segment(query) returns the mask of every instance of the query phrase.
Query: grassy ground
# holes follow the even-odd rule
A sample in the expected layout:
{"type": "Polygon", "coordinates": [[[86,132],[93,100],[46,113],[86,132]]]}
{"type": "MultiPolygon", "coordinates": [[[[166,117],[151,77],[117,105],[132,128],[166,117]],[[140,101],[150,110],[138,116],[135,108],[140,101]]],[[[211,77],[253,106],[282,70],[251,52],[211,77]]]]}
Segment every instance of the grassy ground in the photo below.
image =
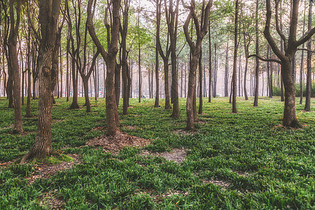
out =
{"type": "MultiPolygon", "coordinates": [[[[251,101],[238,100],[238,114],[231,114],[231,106],[226,98],[217,98],[211,103],[204,103],[204,114],[199,116],[200,121],[196,126],[198,132],[184,135],[177,131],[185,128],[185,100],[180,100],[181,118],[177,120],[170,119],[171,111],[166,111],[162,108],[153,108],[154,100],[145,100],[140,104],[132,100],[129,116],[121,116],[122,131],[132,135],[152,140],[151,144],[143,149],[152,152],[170,151],[174,148],[184,148],[187,152],[186,160],[181,165],[161,157],[140,155],[141,150],[136,148],[125,148],[116,156],[91,147],[84,146],[87,140],[102,135],[102,131],[93,128],[104,126],[105,112],[104,99],[100,99],[97,103],[92,100],[92,113],[86,113],[84,107],[78,110],[68,110],[70,104],[63,99],[58,99],[53,111],[53,148],[67,154],[80,154],[83,162],[69,170],[55,174],[47,179],[38,179],[30,185],[25,178],[32,175],[34,168],[32,164],[20,165],[13,165],[0,169],[0,209],[31,208],[41,208],[40,203],[41,199],[47,200],[58,199],[63,201],[63,209],[96,209],[101,208],[110,209],[114,208],[123,209],[209,209],[213,208],[234,209],[282,209],[286,208],[301,209],[315,209],[315,112],[302,112],[303,105],[297,105],[297,117],[306,128],[299,130],[286,130],[280,126],[283,109],[283,105],[279,98],[260,98],[259,107],[254,108],[251,101]]],[[[7,108],[7,101],[0,97],[0,163],[20,158],[28,151],[36,136],[37,118],[23,119],[23,124],[26,135],[12,135],[13,111],[7,108]]],[[[32,112],[37,115],[37,101],[32,101],[32,112]]],[[[80,104],[85,103],[80,98],[80,104]]],[[[313,99],[312,110],[315,106],[313,99]]]]}

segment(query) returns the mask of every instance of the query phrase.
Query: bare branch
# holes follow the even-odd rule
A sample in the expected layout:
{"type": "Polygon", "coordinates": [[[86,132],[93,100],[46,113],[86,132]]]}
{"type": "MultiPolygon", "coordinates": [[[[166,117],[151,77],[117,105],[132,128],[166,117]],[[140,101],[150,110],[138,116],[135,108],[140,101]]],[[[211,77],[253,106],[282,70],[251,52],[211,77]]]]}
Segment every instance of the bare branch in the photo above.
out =
{"type": "Polygon", "coordinates": [[[266,59],[261,57],[261,56],[254,54],[250,55],[249,54],[248,58],[255,57],[256,57],[261,60],[267,62],[275,62],[281,64],[281,61],[276,59],[266,59]]]}

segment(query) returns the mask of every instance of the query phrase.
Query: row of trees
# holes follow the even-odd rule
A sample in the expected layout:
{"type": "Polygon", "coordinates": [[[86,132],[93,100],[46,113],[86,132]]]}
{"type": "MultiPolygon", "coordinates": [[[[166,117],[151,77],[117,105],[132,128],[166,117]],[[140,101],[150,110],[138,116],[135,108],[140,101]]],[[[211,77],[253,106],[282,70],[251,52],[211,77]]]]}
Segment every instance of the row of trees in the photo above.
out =
{"type": "MultiPolygon", "coordinates": [[[[87,1],[79,0],[43,0],[35,1],[7,0],[1,2],[1,14],[0,19],[2,48],[2,74],[5,74],[5,62],[8,67],[8,77],[4,82],[10,107],[14,107],[15,113],[14,132],[23,133],[21,105],[21,73],[23,94],[24,94],[24,73],[27,74],[27,116],[30,116],[31,84],[33,84],[33,97],[35,98],[37,80],[39,95],[38,134],[33,147],[21,162],[36,157],[41,158],[52,153],[51,140],[51,112],[54,99],[54,91],[60,87],[62,96],[63,82],[59,83],[63,76],[63,63],[67,65],[66,80],[67,97],[70,96],[70,79],[72,83],[72,109],[78,108],[78,79],[80,75],[84,88],[85,104],[88,113],[91,109],[89,95],[89,82],[93,72],[96,86],[99,75],[98,60],[102,58],[106,66],[106,76],[103,70],[106,93],[106,118],[108,135],[115,135],[119,127],[118,105],[121,93],[123,100],[123,114],[128,114],[129,101],[132,91],[132,80],[131,61],[137,61],[138,70],[139,102],[141,102],[142,66],[141,54],[145,44],[153,46],[147,52],[155,66],[155,107],[159,107],[160,84],[159,59],[162,57],[164,81],[165,109],[172,109],[172,118],[180,117],[179,104],[179,73],[180,63],[188,66],[188,76],[186,109],[187,115],[187,129],[193,129],[197,118],[197,92],[199,97],[199,107],[198,114],[202,113],[203,98],[206,88],[206,65],[208,69],[208,98],[216,97],[218,70],[218,41],[224,33],[234,35],[233,69],[229,95],[229,39],[227,39],[225,69],[225,96],[230,96],[232,104],[232,112],[237,113],[237,87],[240,94],[241,80],[241,44],[244,49],[245,66],[243,80],[244,99],[248,100],[247,86],[247,74],[249,67],[250,57],[255,57],[254,106],[258,106],[259,76],[262,65],[259,60],[266,61],[268,95],[272,98],[273,74],[276,65],[279,69],[279,80],[283,86],[283,98],[285,102],[283,120],[283,125],[291,127],[301,127],[295,115],[295,105],[296,51],[302,50],[301,70],[304,66],[303,53],[307,51],[307,93],[305,109],[310,110],[311,84],[311,38],[315,32],[315,28],[312,28],[312,2],[305,3],[304,10],[308,7],[309,14],[307,18],[304,11],[303,32],[299,31],[298,22],[301,1],[294,1],[266,0],[265,5],[258,0],[254,2],[230,1],[216,1],[152,0],[151,4],[155,6],[154,10],[143,10],[130,0],[87,1]],[[23,53],[22,46],[26,46],[26,67],[20,71],[19,58],[23,60],[23,55],[18,56],[18,52],[23,53]],[[261,56],[261,42],[267,41],[266,57],[261,56]],[[261,28],[259,24],[261,20],[265,20],[264,33],[265,39],[261,38],[261,28]],[[21,16],[26,18],[22,23],[28,30],[21,28],[21,16]],[[308,30],[305,30],[306,19],[308,19],[308,30]],[[307,41],[307,48],[301,47],[307,41]],[[250,13],[255,6],[255,14],[250,13]],[[262,9],[267,11],[263,17],[262,9]],[[290,11],[287,15],[284,11],[290,11]]],[[[149,79],[151,96],[153,94],[153,75],[149,79]]],[[[96,87],[95,94],[99,93],[96,87]]],[[[302,69],[299,77],[303,75],[302,69]]]]}

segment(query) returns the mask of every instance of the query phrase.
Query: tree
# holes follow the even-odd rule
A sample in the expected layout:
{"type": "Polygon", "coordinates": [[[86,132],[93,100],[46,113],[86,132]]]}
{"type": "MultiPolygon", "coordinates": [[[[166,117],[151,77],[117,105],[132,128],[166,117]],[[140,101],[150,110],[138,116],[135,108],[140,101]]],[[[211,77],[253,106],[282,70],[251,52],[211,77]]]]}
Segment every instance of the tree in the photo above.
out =
{"type": "MultiPolygon", "coordinates": [[[[79,52],[79,48],[80,44],[78,41],[75,46],[75,41],[73,35],[72,28],[73,30],[73,25],[69,10],[69,5],[68,0],[66,0],[65,6],[66,6],[68,28],[69,42],[67,46],[67,51],[71,56],[71,68],[72,78],[73,92],[73,96],[72,103],[70,107],[70,109],[77,109],[79,108],[78,101],[78,69],[76,68],[76,64],[75,57],[79,52]]],[[[80,29],[78,25],[80,25],[80,21],[76,21],[75,27],[76,31],[76,33],[79,33],[79,29],[80,29]]]]}
{"type": "Polygon", "coordinates": [[[232,91],[233,93],[232,111],[233,113],[237,113],[236,101],[237,89],[237,62],[238,44],[238,24],[239,1],[237,0],[235,2],[235,20],[234,25],[235,23],[234,40],[234,52],[233,69],[233,74],[232,79],[233,87],[232,91]]]}
{"type": "Polygon", "coordinates": [[[291,63],[294,56],[296,52],[298,47],[309,40],[315,32],[315,27],[308,30],[301,38],[297,39],[297,28],[298,18],[299,4],[299,0],[291,1],[291,11],[289,30],[290,28],[288,37],[285,36],[283,32],[279,27],[278,20],[278,9],[280,1],[276,1],[276,12],[275,16],[276,22],[276,31],[280,36],[284,43],[284,53],[280,50],[275,40],[270,31],[271,27],[271,17],[272,13],[270,0],[266,0],[266,6],[267,10],[266,17],[266,24],[265,26],[264,35],[272,49],[278,58],[277,62],[281,64],[281,74],[282,74],[285,91],[285,102],[283,118],[283,125],[290,127],[302,127],[298,121],[296,117],[295,106],[295,98],[296,92],[292,76],[292,67],[291,63]]]}
{"type": "Polygon", "coordinates": [[[209,93],[208,93],[209,95],[208,101],[210,104],[211,100],[211,90],[212,74],[212,55],[211,40],[211,21],[209,21],[209,44],[208,48],[209,46],[208,52],[209,50],[209,91],[208,89],[209,93]]]}
{"type": "Polygon", "coordinates": [[[224,85],[224,96],[227,97],[228,97],[228,85],[229,69],[229,43],[227,40],[226,50],[226,54],[225,59],[226,57],[225,70],[224,85]]]}
{"type": "Polygon", "coordinates": [[[156,88],[155,99],[155,103],[154,107],[159,107],[159,52],[158,41],[157,37],[159,36],[160,30],[160,22],[159,25],[157,24],[159,19],[160,19],[160,7],[161,9],[160,1],[162,0],[156,0],[156,35],[155,52],[155,65],[156,83],[156,88]]]}
{"type": "MultiPolygon", "coordinates": [[[[255,69],[255,84],[254,101],[254,106],[258,106],[258,99],[259,91],[258,93],[259,87],[259,60],[257,56],[256,59],[255,64],[256,62],[255,69]]],[[[256,42],[255,46],[256,50],[256,54],[259,55],[259,33],[258,18],[259,4],[259,0],[256,0],[256,5],[255,22],[255,30],[256,42]]]]}
{"type": "Polygon", "coordinates": [[[157,32],[156,37],[157,41],[157,45],[159,52],[160,56],[162,57],[164,68],[165,83],[164,87],[165,91],[165,109],[170,109],[171,107],[170,103],[169,88],[169,63],[168,65],[169,57],[171,52],[171,48],[169,44],[169,33],[167,33],[167,40],[165,48],[165,53],[163,52],[160,39],[160,31],[161,13],[161,0],[157,5],[158,9],[157,16],[157,32]]]}
{"type": "Polygon", "coordinates": [[[20,75],[18,59],[17,48],[17,40],[19,29],[20,22],[21,4],[21,0],[17,0],[16,3],[16,9],[15,7],[16,17],[15,17],[14,13],[14,8],[15,0],[10,0],[10,4],[9,2],[10,8],[10,30],[9,34],[8,43],[9,58],[8,60],[9,72],[11,72],[13,85],[13,93],[14,115],[14,125],[13,132],[18,133],[22,133],[23,131],[22,122],[21,99],[20,93],[21,89],[20,80],[20,75]]]}
{"type": "MultiPolygon", "coordinates": [[[[311,46],[312,42],[310,39],[307,44],[307,50],[308,48],[307,55],[307,74],[306,93],[306,99],[304,111],[310,111],[311,100],[312,82],[311,76],[312,62],[311,60],[312,58],[311,46]]],[[[309,10],[308,21],[308,31],[310,32],[314,31],[315,28],[312,29],[312,4],[313,4],[312,0],[310,0],[309,10]]]]}
{"type": "MultiPolygon", "coordinates": [[[[75,69],[79,72],[83,82],[85,101],[86,111],[89,112],[91,111],[91,107],[88,93],[89,89],[88,82],[94,69],[99,52],[100,51],[95,52],[91,61],[91,65],[90,65],[88,53],[88,37],[86,23],[84,24],[83,31],[84,29],[83,38],[83,47],[81,42],[82,38],[81,30],[82,30],[81,22],[82,20],[82,0],[77,1],[73,2],[72,6],[74,10],[74,14],[70,14],[69,8],[68,6],[68,2],[66,2],[67,18],[68,24],[72,25],[72,21],[71,19],[75,18],[75,28],[76,34],[75,32],[76,47],[74,53],[70,53],[71,56],[75,63],[75,69]]],[[[73,104],[77,103],[77,100],[73,100],[75,101],[73,104]]],[[[72,32],[70,32],[72,38],[73,37],[72,32]]],[[[75,92],[74,90],[74,95],[76,95],[75,92]]],[[[73,40],[75,39],[70,39],[73,40]]]]}
{"type": "Polygon", "coordinates": [[[120,10],[121,0],[111,0],[108,5],[112,5],[111,19],[112,21],[109,26],[111,30],[107,30],[110,31],[110,39],[108,45],[108,51],[106,51],[104,47],[101,43],[95,31],[93,22],[94,8],[92,13],[92,7],[95,8],[96,0],[89,0],[88,2],[87,15],[88,13],[87,20],[87,25],[89,33],[98,50],[106,63],[107,68],[106,87],[106,112],[107,134],[111,136],[115,136],[119,126],[118,110],[117,110],[115,90],[115,77],[116,57],[118,50],[118,45],[120,22],[120,10]]]}
{"type": "Polygon", "coordinates": [[[167,4],[166,0],[164,0],[165,6],[165,10],[166,20],[168,27],[168,31],[170,38],[171,59],[172,69],[172,76],[171,95],[173,106],[172,118],[178,118],[180,114],[179,110],[178,91],[178,79],[177,58],[176,51],[177,37],[178,15],[179,0],[176,0],[176,4],[174,10],[173,7],[173,0],[169,0],[169,6],[167,9],[167,4]]]}
{"type": "Polygon", "coordinates": [[[191,0],[189,6],[185,4],[182,0],[182,2],[185,8],[189,9],[189,13],[185,22],[184,26],[184,30],[185,36],[190,48],[191,56],[191,60],[189,73],[188,90],[188,94],[186,103],[187,121],[187,129],[189,130],[194,129],[194,123],[195,119],[194,112],[195,114],[194,98],[196,95],[196,70],[198,65],[198,61],[200,54],[200,52],[202,41],[208,30],[209,18],[210,9],[212,5],[212,0],[209,0],[206,5],[205,0],[203,0],[202,4],[201,13],[201,18],[199,21],[196,12],[196,5],[195,0],[191,0]],[[191,20],[193,20],[196,34],[197,38],[194,43],[188,29],[191,20]]]}
{"type": "Polygon", "coordinates": [[[54,63],[58,57],[58,51],[60,43],[61,29],[60,27],[58,31],[58,24],[61,0],[39,0],[39,23],[41,27],[41,36],[40,41],[38,62],[39,76],[39,100],[38,108],[39,106],[38,114],[38,132],[33,146],[29,153],[22,158],[21,163],[25,162],[25,160],[35,158],[43,158],[53,153],[51,141],[52,139],[51,128],[52,116],[51,118],[52,102],[52,92],[56,83],[56,76],[57,72],[54,63]]]}
{"type": "Polygon", "coordinates": [[[121,59],[122,69],[123,89],[123,114],[127,114],[128,112],[129,101],[130,93],[130,87],[131,83],[130,72],[128,62],[127,40],[128,24],[128,14],[130,6],[130,0],[124,0],[124,6],[122,10],[123,18],[123,23],[121,27],[122,28],[120,32],[121,34],[121,59]]]}

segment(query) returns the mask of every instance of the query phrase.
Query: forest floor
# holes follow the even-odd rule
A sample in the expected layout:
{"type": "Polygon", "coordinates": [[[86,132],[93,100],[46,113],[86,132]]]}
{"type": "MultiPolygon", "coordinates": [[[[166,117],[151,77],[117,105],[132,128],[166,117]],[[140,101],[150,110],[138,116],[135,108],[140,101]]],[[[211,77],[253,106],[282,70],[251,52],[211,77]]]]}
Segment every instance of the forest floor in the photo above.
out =
{"type": "MultiPolygon", "coordinates": [[[[204,103],[204,114],[198,116],[199,121],[194,132],[185,132],[185,99],[180,99],[181,117],[175,120],[170,117],[172,111],[162,108],[153,108],[154,100],[145,99],[140,104],[135,100],[131,100],[131,108],[128,115],[123,116],[120,105],[121,139],[108,139],[105,135],[105,107],[103,97],[96,102],[91,97],[92,113],[86,113],[82,98],[79,102],[82,108],[69,111],[70,103],[64,99],[57,99],[53,109],[53,123],[52,128],[53,148],[64,157],[61,162],[51,159],[49,163],[32,162],[22,165],[17,164],[20,158],[27,153],[35,139],[37,127],[37,100],[32,101],[33,118],[23,118],[24,133],[20,135],[12,134],[13,110],[7,108],[8,101],[0,97],[0,209],[69,208],[74,209],[175,209],[179,208],[190,209],[208,209],[212,208],[235,209],[310,209],[315,208],[315,112],[304,112],[302,105],[297,104],[297,115],[300,122],[304,125],[304,129],[286,129],[281,124],[283,104],[278,97],[272,99],[261,97],[258,107],[253,107],[252,98],[248,101],[238,98],[238,114],[232,114],[228,98],[216,98],[210,103],[204,103]]],[[[315,110],[315,103],[312,99],[312,110],[315,110]]],[[[25,105],[22,111],[25,115],[25,105]]]]}

